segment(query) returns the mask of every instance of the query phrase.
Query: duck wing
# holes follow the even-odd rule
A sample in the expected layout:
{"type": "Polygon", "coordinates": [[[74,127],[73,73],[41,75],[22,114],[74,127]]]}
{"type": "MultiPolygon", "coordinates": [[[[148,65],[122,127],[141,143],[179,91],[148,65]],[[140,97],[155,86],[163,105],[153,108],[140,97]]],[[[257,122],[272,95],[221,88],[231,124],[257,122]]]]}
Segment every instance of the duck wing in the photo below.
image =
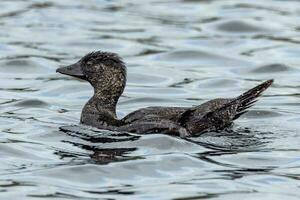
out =
{"type": "Polygon", "coordinates": [[[126,124],[132,123],[135,121],[139,121],[144,120],[149,121],[149,119],[155,119],[153,120],[163,119],[170,120],[176,122],[177,122],[182,113],[188,109],[190,108],[178,107],[162,107],[156,106],[158,107],[150,107],[144,108],[134,111],[130,113],[121,120],[126,124]]]}

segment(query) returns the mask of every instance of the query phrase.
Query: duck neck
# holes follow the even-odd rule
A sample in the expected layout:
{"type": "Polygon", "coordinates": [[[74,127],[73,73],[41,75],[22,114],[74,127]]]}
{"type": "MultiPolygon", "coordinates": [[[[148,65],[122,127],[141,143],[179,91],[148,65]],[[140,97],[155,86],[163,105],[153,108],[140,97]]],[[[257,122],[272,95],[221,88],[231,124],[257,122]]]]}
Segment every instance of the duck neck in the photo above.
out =
{"type": "Polygon", "coordinates": [[[116,117],[116,108],[118,100],[121,94],[117,93],[112,94],[111,91],[107,90],[99,90],[96,89],[95,88],[94,93],[93,97],[89,100],[94,102],[96,107],[99,112],[107,111],[110,112],[116,117]]]}
{"type": "Polygon", "coordinates": [[[117,119],[116,110],[117,103],[119,98],[124,90],[125,84],[121,84],[117,86],[119,87],[94,87],[94,94],[89,100],[84,107],[82,111],[81,118],[81,123],[88,125],[94,126],[100,128],[105,128],[108,126],[117,126],[120,124],[120,120],[117,119]]]}

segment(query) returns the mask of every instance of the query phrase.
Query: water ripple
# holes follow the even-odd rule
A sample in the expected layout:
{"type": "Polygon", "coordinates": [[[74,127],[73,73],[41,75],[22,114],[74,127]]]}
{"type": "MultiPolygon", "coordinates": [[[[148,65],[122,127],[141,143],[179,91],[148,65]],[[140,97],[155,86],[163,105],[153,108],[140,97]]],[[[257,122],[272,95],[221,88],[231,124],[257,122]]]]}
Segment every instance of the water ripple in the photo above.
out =
{"type": "Polygon", "coordinates": [[[194,0],[166,1],[157,0],[145,1],[104,1],[100,3],[93,0],[66,1],[50,0],[44,2],[15,0],[11,1],[1,1],[0,22],[0,154],[0,193],[1,199],[196,199],[204,198],[227,199],[299,199],[299,150],[300,111],[299,102],[300,87],[299,76],[299,3],[295,1],[270,0],[262,1],[238,0],[234,1],[194,0]],[[117,113],[120,118],[132,111],[145,106],[193,106],[212,98],[237,96],[265,79],[275,78],[275,83],[248,113],[239,118],[233,126],[224,131],[204,134],[199,137],[184,139],[158,134],[140,136],[127,133],[116,133],[78,125],[82,107],[92,94],[92,89],[89,84],[74,78],[55,74],[56,67],[76,62],[82,55],[95,50],[112,51],[121,54],[128,67],[128,83],[118,105],[117,113]]]}

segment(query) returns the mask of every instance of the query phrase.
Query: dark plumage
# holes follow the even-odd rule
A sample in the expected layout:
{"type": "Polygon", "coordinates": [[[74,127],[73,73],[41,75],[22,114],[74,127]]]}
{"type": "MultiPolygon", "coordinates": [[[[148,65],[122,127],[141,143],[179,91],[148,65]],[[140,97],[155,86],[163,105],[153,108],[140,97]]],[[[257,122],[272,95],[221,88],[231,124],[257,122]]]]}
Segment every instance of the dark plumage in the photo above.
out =
{"type": "Polygon", "coordinates": [[[129,114],[122,119],[118,119],[116,115],[116,106],[119,98],[123,92],[126,84],[126,66],[118,54],[98,51],[87,54],[75,64],[65,67],[58,68],[56,72],[80,78],[89,82],[94,88],[94,94],[84,107],[81,116],[80,123],[103,129],[118,131],[124,131],[142,134],[153,133],[157,132],[172,135],[178,135],[182,137],[193,136],[209,131],[215,131],[220,130],[230,125],[236,119],[246,112],[248,108],[254,104],[256,100],[273,82],[273,80],[269,80],[259,85],[235,98],[223,99],[215,99],[194,107],[148,107],[133,112],[129,114]]]}

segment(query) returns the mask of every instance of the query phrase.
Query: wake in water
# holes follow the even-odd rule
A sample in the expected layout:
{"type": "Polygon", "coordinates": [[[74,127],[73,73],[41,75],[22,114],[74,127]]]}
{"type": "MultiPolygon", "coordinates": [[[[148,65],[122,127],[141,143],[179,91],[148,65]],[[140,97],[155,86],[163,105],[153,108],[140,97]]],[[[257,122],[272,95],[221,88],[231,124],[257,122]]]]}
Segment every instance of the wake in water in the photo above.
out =
{"type": "MultiPolygon", "coordinates": [[[[125,132],[117,132],[99,129],[83,125],[73,125],[69,126],[64,126],[60,127],[61,131],[80,140],[64,141],[64,142],[73,144],[73,145],[93,152],[90,156],[90,158],[99,164],[106,164],[110,162],[121,161],[127,160],[122,156],[138,149],[138,147],[132,146],[128,147],[129,142],[138,140],[144,136],[125,132]]],[[[229,126],[227,129],[219,132],[211,132],[203,134],[199,137],[181,139],[201,146],[209,149],[222,151],[224,154],[231,152],[231,153],[245,151],[250,151],[263,150],[268,142],[269,136],[273,133],[269,132],[262,132],[253,130],[249,128],[241,127],[234,128],[229,126]]],[[[157,141],[158,146],[161,141],[157,141]]],[[[172,135],[167,137],[173,137],[172,135]]]]}

